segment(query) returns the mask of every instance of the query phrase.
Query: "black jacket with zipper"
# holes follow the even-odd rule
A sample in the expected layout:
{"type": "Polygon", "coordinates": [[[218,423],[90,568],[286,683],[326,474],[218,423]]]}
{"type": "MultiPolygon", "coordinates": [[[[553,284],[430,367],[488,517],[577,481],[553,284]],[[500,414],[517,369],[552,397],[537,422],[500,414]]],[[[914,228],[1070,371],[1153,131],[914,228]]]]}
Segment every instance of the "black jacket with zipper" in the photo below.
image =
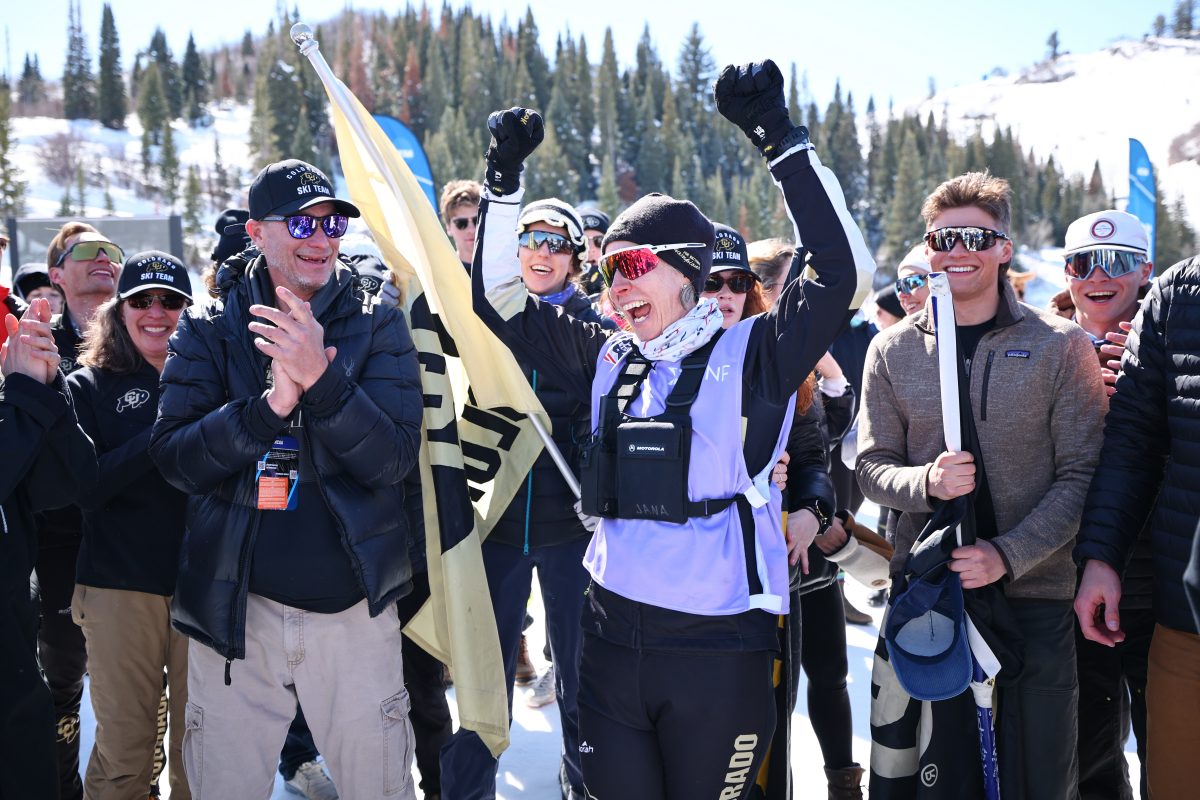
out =
{"type": "MultiPolygon", "coordinates": [[[[549,453],[543,450],[517,493],[489,535],[488,540],[523,548],[560,544],[589,536],[574,510],[575,498],[549,453]]],[[[590,434],[590,406],[569,394],[526,361],[518,358],[518,363],[550,419],[552,437],[577,478],[579,474],[579,446],[590,434]]],[[[598,323],[609,329],[616,326],[598,315],[584,294],[576,292],[561,306],[563,313],[584,321],[598,323]]]]}
{"type": "MultiPolygon", "coordinates": [[[[261,256],[247,266],[231,259],[217,276],[220,299],[212,305],[191,308],[181,318],[162,377],[162,396],[150,443],[150,454],[166,479],[190,496],[172,616],[175,628],[231,659],[245,657],[245,608],[255,536],[263,512],[256,509],[255,466],[289,422],[275,415],[264,398],[269,361],[258,352],[247,329],[252,303],[267,304],[274,293],[261,256]]],[[[334,362],[303,396],[296,410],[303,415],[306,434],[301,460],[309,463],[372,617],[412,588],[403,480],[416,463],[420,437],[422,401],[415,349],[402,314],[363,296],[351,271],[339,263],[329,282],[310,299],[313,314],[324,329],[324,345],[338,348],[334,362]]],[[[295,524],[304,525],[303,514],[296,514],[295,524]]]]}

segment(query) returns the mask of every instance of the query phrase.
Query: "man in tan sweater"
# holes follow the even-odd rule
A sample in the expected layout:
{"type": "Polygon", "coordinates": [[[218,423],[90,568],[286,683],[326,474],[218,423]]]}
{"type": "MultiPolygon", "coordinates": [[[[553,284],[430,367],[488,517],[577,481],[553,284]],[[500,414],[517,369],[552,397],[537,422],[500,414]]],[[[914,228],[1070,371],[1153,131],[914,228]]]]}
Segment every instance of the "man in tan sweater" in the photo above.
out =
{"type": "MultiPolygon", "coordinates": [[[[933,271],[947,273],[954,300],[960,356],[964,359],[966,386],[983,464],[979,466],[970,452],[947,452],[943,437],[935,336],[929,307],[874,338],[866,357],[857,477],[867,498],[899,511],[892,571],[897,575],[935,504],[972,493],[979,541],[953,551],[951,566],[967,591],[1001,581],[1024,639],[1024,668],[1019,676],[1000,676],[997,723],[1003,793],[1032,798],[1076,798],[1076,684],[1072,607],[1076,573],[1070,555],[1097,452],[1106,403],[1099,365],[1086,333],[1072,323],[1020,304],[1004,276],[1014,252],[1009,236],[1011,193],[1006,180],[971,172],[941,184],[920,209],[927,228],[926,247],[933,271]]],[[[929,732],[919,729],[926,719],[959,720],[932,710],[918,722],[920,747],[881,746],[878,734],[872,758],[872,796],[896,796],[882,786],[911,773],[929,788],[929,732]]],[[[894,696],[891,669],[877,658],[872,726],[876,734],[912,710],[905,704],[882,700],[894,696]]],[[[964,716],[962,730],[938,730],[938,738],[975,739],[974,715],[964,716]]]]}

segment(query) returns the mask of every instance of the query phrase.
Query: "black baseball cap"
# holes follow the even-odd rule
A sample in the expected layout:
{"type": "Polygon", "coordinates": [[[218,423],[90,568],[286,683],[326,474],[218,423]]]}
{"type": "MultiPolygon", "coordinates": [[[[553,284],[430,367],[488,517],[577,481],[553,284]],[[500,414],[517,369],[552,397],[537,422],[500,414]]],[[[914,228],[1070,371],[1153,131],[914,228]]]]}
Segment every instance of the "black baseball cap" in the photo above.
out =
{"type": "Polygon", "coordinates": [[[711,272],[734,270],[746,272],[757,277],[750,268],[746,242],[740,233],[731,227],[718,223],[714,223],[715,237],[712,258],[711,272]]]}
{"type": "Polygon", "coordinates": [[[596,230],[603,234],[607,232],[611,224],[609,216],[598,209],[591,207],[577,209],[580,216],[585,230],[596,230]]]}
{"type": "Polygon", "coordinates": [[[133,255],[127,258],[122,269],[118,286],[118,297],[124,299],[148,288],[161,288],[172,291],[192,300],[191,283],[187,268],[179,259],[165,252],[154,250],[148,250],[133,255]]]}
{"type": "MultiPolygon", "coordinates": [[[[306,208],[325,202],[333,203],[337,213],[356,218],[360,216],[360,210],[350,202],[335,197],[332,183],[324,173],[312,164],[296,159],[289,159],[268,165],[256,177],[249,188],[249,219],[260,220],[270,215],[288,216],[296,214],[306,208]]],[[[230,225],[225,231],[234,233],[230,225]]]]}

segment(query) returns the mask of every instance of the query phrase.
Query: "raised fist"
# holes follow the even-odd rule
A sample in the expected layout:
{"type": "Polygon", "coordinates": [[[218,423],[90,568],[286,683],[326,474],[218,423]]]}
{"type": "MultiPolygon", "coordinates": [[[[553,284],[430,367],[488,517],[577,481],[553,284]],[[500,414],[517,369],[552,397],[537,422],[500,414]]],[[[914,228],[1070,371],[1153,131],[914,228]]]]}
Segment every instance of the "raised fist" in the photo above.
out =
{"type": "Polygon", "coordinates": [[[746,134],[765,157],[770,158],[781,152],[780,144],[795,127],[789,119],[783,91],[784,83],[782,73],[772,60],[742,65],[728,65],[721,72],[712,88],[718,111],[746,134]]]}
{"type": "Polygon", "coordinates": [[[505,110],[492,112],[488,119],[488,127],[492,138],[486,153],[487,168],[485,183],[492,194],[499,195],[511,194],[519,188],[519,179],[524,160],[539,146],[544,137],[544,125],[541,115],[536,111],[519,107],[515,107],[505,110]]]}

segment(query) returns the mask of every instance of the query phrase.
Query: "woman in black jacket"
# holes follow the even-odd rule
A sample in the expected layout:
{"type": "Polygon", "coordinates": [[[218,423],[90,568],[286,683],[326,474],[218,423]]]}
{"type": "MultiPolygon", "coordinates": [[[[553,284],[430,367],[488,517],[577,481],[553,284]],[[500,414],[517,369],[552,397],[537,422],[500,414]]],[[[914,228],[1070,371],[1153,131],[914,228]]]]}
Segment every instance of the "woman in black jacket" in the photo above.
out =
{"type": "Polygon", "coordinates": [[[170,605],[175,586],[180,545],[184,531],[185,495],[165,481],[147,453],[158,404],[159,376],[167,357],[167,343],[185,306],[191,303],[191,286],[185,265],[166,253],[151,251],[129,257],[122,272],[117,295],[100,307],[80,357],[81,367],[68,380],[83,430],[94,440],[99,460],[99,478],[82,493],[83,533],[71,612],[86,636],[91,699],[97,722],[96,741],[85,774],[85,793],[92,798],[144,798],[152,780],[163,670],[167,670],[172,797],[190,798],[182,760],[183,717],[187,699],[187,640],[171,628],[170,605]]]}

